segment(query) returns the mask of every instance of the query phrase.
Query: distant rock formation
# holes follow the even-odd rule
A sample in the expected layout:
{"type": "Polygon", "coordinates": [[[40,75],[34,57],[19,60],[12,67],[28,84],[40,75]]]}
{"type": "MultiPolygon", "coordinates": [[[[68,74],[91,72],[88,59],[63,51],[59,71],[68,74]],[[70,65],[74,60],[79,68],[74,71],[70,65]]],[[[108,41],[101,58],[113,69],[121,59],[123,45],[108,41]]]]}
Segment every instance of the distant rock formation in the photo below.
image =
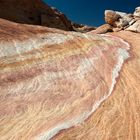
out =
{"type": "Polygon", "coordinates": [[[73,30],[70,19],[69,21],[66,16],[54,8],[52,8],[46,4],[41,0],[0,0],[0,18],[3,18],[12,21],[20,23],[29,24],[40,25],[55,28],[61,29],[69,31],[69,30],[73,30]]]}
{"type": "MultiPolygon", "coordinates": [[[[76,25],[75,27],[76,23],[74,24],[62,13],[55,8],[48,5],[41,0],[0,0],[0,18],[6,19],[12,21],[19,23],[29,24],[38,25],[54,28],[62,29],[63,30],[70,31],[87,32],[95,29],[95,27],[92,27],[84,25],[80,28],[81,27],[77,28],[76,25]]],[[[77,25],[81,26],[80,24],[77,24],[77,25]]]]}
{"type": "MultiPolygon", "coordinates": [[[[129,14],[122,12],[115,11],[111,10],[106,10],[105,13],[105,20],[108,25],[112,26],[112,30],[115,32],[123,30],[127,30],[135,32],[140,32],[140,7],[137,7],[134,12],[133,14],[129,14]]],[[[100,31],[100,33],[105,33],[104,31],[100,31]]],[[[101,27],[99,27],[101,30],[102,25],[101,27]]],[[[94,32],[96,32],[95,30],[94,32]]],[[[107,25],[106,26],[107,28],[107,25]]]]}
{"type": "Polygon", "coordinates": [[[104,24],[104,25],[99,26],[101,27],[96,28],[96,30],[91,31],[92,33],[99,34],[104,34],[108,32],[112,32],[113,31],[113,27],[112,26],[108,24],[104,24]]]}
{"type": "Polygon", "coordinates": [[[85,25],[72,22],[73,29],[78,32],[85,33],[85,32],[89,32],[98,28],[91,26],[89,26],[85,25]]]}

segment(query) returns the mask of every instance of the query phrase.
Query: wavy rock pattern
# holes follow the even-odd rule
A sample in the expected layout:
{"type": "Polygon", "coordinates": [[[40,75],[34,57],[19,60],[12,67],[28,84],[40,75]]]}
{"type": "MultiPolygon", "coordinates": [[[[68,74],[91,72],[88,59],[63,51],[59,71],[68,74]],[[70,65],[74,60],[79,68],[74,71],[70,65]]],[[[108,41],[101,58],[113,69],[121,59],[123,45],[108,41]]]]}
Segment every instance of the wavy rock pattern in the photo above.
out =
{"type": "Polygon", "coordinates": [[[114,33],[110,33],[110,35],[117,36],[122,38],[129,42],[131,44],[131,48],[130,52],[131,56],[128,61],[124,64],[114,89],[111,96],[101,104],[99,108],[85,121],[79,125],[73,127],[69,129],[64,131],[64,130],[52,139],[59,140],[139,140],[140,138],[140,83],[140,34],[126,31],[119,31],[121,32],[114,33]]]}
{"type": "Polygon", "coordinates": [[[51,138],[61,130],[69,128],[77,124],[82,122],[90,116],[101,103],[103,101],[112,93],[115,83],[124,61],[129,57],[129,45],[120,38],[108,35],[83,34],[81,33],[68,32],[36,26],[31,26],[16,24],[1,19],[0,32],[0,107],[0,131],[1,140],[22,140],[33,139],[46,140],[51,138]]]}

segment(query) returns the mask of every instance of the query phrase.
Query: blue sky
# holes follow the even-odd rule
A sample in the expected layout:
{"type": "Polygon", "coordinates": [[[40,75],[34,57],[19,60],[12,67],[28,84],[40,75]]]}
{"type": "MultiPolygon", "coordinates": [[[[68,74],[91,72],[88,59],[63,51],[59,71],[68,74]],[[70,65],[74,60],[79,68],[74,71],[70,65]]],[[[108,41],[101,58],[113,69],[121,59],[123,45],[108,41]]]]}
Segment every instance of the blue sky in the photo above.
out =
{"type": "Polygon", "coordinates": [[[89,25],[98,26],[103,24],[104,22],[104,10],[106,9],[110,9],[125,12],[129,13],[133,13],[133,12],[135,8],[136,7],[140,6],[140,0],[44,0],[45,2],[51,6],[55,7],[65,14],[69,19],[75,22],[89,25]]]}

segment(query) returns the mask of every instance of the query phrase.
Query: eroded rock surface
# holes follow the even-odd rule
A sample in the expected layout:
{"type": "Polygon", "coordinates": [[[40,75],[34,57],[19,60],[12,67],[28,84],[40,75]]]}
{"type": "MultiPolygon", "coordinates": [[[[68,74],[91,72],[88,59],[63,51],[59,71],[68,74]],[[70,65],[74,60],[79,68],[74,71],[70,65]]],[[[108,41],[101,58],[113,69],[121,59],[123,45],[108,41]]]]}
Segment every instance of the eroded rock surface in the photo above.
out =
{"type": "Polygon", "coordinates": [[[135,10],[134,15],[140,17],[140,7],[137,7],[135,10]]]}
{"type": "Polygon", "coordinates": [[[121,16],[114,11],[112,10],[106,10],[105,13],[105,21],[109,24],[115,26],[117,25],[113,24],[116,22],[114,21],[117,21],[120,17],[121,16]]]}
{"type": "Polygon", "coordinates": [[[113,31],[113,27],[112,26],[108,24],[103,24],[105,25],[102,25],[95,30],[91,31],[92,33],[99,34],[104,34],[108,32],[112,32],[113,31]]]}
{"type": "Polygon", "coordinates": [[[139,22],[140,18],[140,7],[137,7],[135,10],[134,14],[129,14],[122,12],[115,11],[111,10],[106,10],[105,13],[105,19],[106,23],[112,26],[113,29],[114,27],[113,31],[127,30],[135,32],[140,32],[139,28],[140,24],[139,22]]]}
{"type": "Polygon", "coordinates": [[[105,102],[101,104],[97,111],[92,114],[86,121],[81,124],[74,127],[68,130],[63,131],[52,140],[72,140],[70,139],[77,140],[123,140],[139,140],[140,138],[140,91],[140,73],[140,34],[138,33],[131,32],[127,31],[122,31],[118,32],[108,33],[114,36],[120,37],[127,41],[131,44],[131,53],[130,51],[131,56],[128,61],[124,65],[120,73],[120,75],[114,90],[111,96],[105,102]]]}
{"type": "Polygon", "coordinates": [[[12,21],[20,23],[29,24],[40,25],[49,27],[56,28],[69,31],[74,29],[72,28],[71,22],[64,14],[60,12],[55,8],[49,6],[41,0],[0,0],[0,18],[3,18],[12,21]]]}
{"type": "Polygon", "coordinates": [[[45,140],[49,139],[56,135],[61,130],[66,129],[81,123],[86,119],[97,109],[100,104],[110,96],[116,83],[116,79],[118,76],[124,62],[130,55],[128,51],[130,46],[120,38],[109,35],[96,35],[92,33],[85,34],[72,32],[66,32],[59,30],[47,28],[46,27],[23,25],[14,23],[0,19],[0,26],[0,128],[0,134],[1,140],[8,140],[12,139],[17,140],[30,140],[34,139],[45,140]]]}
{"type": "Polygon", "coordinates": [[[43,2],[43,0],[0,0],[0,18],[6,19],[12,21],[19,23],[29,24],[38,25],[54,28],[56,28],[68,31],[84,32],[88,32],[95,29],[95,27],[91,27],[91,26],[74,23],[67,18],[66,15],[61,12],[54,7],[50,7],[50,6],[43,2]]]}
{"type": "Polygon", "coordinates": [[[126,29],[127,30],[140,33],[140,20],[137,20],[134,24],[126,29]]]}

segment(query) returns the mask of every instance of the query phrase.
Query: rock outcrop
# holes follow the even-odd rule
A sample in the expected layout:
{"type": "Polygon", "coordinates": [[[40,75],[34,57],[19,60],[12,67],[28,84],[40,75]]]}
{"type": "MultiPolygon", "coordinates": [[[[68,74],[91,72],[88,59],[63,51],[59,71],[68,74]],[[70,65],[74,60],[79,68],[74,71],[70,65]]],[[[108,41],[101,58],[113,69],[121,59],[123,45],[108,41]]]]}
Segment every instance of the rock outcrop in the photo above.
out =
{"type": "Polygon", "coordinates": [[[113,32],[113,27],[112,26],[108,24],[105,24],[92,31],[92,33],[99,34],[104,34],[108,32],[113,32]]]}
{"type": "Polygon", "coordinates": [[[105,19],[106,23],[112,26],[113,29],[114,27],[113,31],[127,30],[135,32],[140,32],[140,7],[137,7],[135,10],[134,14],[129,14],[121,12],[119,12],[111,10],[106,10],[105,13],[105,19]]]}
{"type": "Polygon", "coordinates": [[[89,32],[93,30],[96,30],[98,28],[96,27],[90,26],[76,23],[72,23],[72,24],[74,31],[84,33],[89,32]]]}
{"type": "Polygon", "coordinates": [[[122,31],[118,32],[108,33],[111,35],[123,38],[125,40],[131,44],[131,54],[130,58],[127,62],[123,67],[116,85],[114,90],[110,98],[105,101],[89,118],[89,119],[84,122],[83,123],[72,128],[68,130],[63,131],[58,135],[56,136],[54,140],[72,140],[70,139],[77,140],[120,140],[118,139],[125,140],[139,140],[140,138],[140,110],[139,112],[140,106],[140,85],[139,87],[140,76],[140,34],[127,31],[122,31]]]}
{"type": "Polygon", "coordinates": [[[126,29],[126,30],[140,33],[140,19],[138,20],[133,24],[127,28],[126,29]]]}
{"type": "Polygon", "coordinates": [[[116,26],[115,23],[120,17],[121,16],[114,11],[110,10],[106,10],[105,13],[105,19],[106,23],[110,24],[111,25],[116,26]]]}
{"type": "Polygon", "coordinates": [[[60,12],[55,8],[49,6],[40,0],[4,0],[0,0],[0,18],[3,18],[12,21],[20,23],[29,24],[40,25],[55,28],[61,29],[69,31],[69,30],[73,30],[71,23],[71,21],[67,19],[67,18],[64,14],[60,12]]]}
{"type": "Polygon", "coordinates": [[[110,11],[105,11],[105,19],[107,24],[100,26],[96,30],[91,31],[95,27],[90,27],[80,24],[72,23],[59,11],[46,5],[40,0],[0,0],[0,16],[4,18],[0,20],[0,140],[50,140],[48,139],[65,140],[114,140],[118,139],[127,140],[139,140],[140,138],[140,89],[140,34],[135,32],[140,32],[140,26],[139,8],[132,14],[127,14],[122,12],[110,11]],[[36,25],[19,24],[21,23],[35,24],[36,25]],[[70,31],[71,30],[79,31],[78,32],[70,31]],[[15,21],[13,22],[4,19],[15,21]]]}
{"type": "Polygon", "coordinates": [[[134,16],[136,16],[140,17],[140,7],[138,7],[135,9],[134,16]]]}
{"type": "Polygon", "coordinates": [[[38,26],[24,25],[7,21],[1,19],[0,22],[0,87],[0,120],[1,132],[0,134],[1,140],[12,139],[16,140],[49,139],[56,135],[60,131],[76,125],[82,122],[90,116],[97,108],[100,104],[110,96],[116,83],[116,79],[118,76],[124,62],[130,56],[129,51],[130,45],[118,37],[116,37],[109,35],[97,35],[92,33],[85,33],[87,34],[73,32],[69,32],[38,26]]]}
{"type": "Polygon", "coordinates": [[[29,24],[38,25],[54,28],[56,28],[68,31],[87,32],[88,32],[95,29],[95,27],[91,27],[86,25],[74,24],[62,13],[55,8],[48,5],[41,0],[0,0],[0,18],[6,19],[12,21],[19,23],[29,24]],[[77,27],[78,26],[80,27],[77,27]]]}

